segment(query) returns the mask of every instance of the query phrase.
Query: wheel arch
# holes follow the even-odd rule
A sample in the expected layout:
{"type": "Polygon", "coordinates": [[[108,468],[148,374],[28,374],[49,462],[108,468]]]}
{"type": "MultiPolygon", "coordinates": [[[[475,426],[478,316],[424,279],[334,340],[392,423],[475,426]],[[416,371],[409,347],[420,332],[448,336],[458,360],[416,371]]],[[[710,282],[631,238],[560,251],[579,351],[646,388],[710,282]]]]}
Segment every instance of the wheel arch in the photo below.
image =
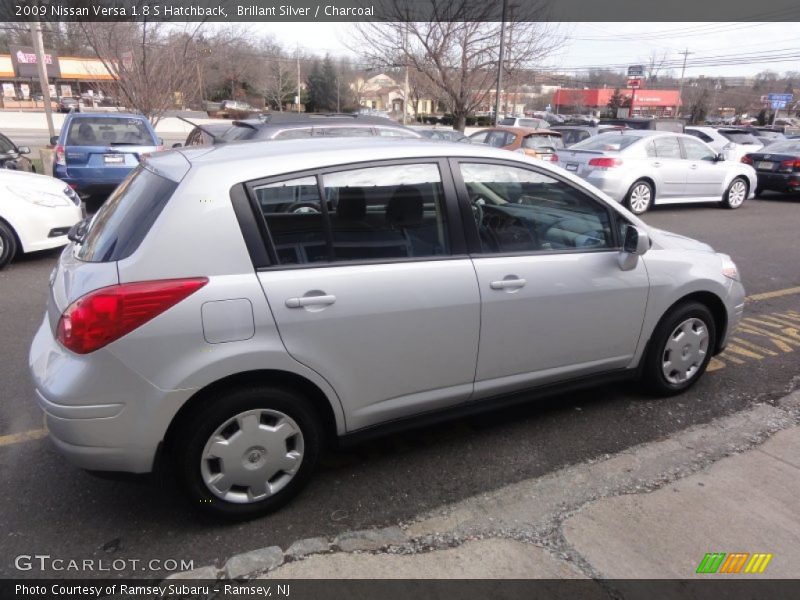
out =
{"type": "Polygon", "coordinates": [[[0,216],[0,222],[4,225],[10,230],[13,237],[16,243],[17,254],[24,254],[25,250],[18,232],[12,223],[6,219],[0,216]]]}
{"type": "Polygon", "coordinates": [[[300,392],[312,403],[321,421],[325,442],[330,444],[338,438],[336,416],[329,400],[323,391],[313,382],[300,375],[286,371],[265,369],[236,373],[215,381],[195,392],[180,408],[172,419],[164,435],[163,441],[164,449],[169,450],[182,423],[200,406],[204,405],[217,392],[245,386],[260,385],[269,385],[288,388],[300,392]]]}
{"type": "MultiPolygon", "coordinates": [[[[719,354],[723,349],[722,344],[724,336],[722,334],[726,329],[728,321],[728,317],[727,310],[723,301],[717,294],[709,291],[696,291],[685,295],[676,300],[664,311],[653,329],[655,331],[664,318],[677,306],[689,302],[699,302],[708,308],[712,315],[717,334],[712,355],[719,354]]],[[[645,356],[649,351],[652,335],[652,331],[644,354],[645,356]]]]}

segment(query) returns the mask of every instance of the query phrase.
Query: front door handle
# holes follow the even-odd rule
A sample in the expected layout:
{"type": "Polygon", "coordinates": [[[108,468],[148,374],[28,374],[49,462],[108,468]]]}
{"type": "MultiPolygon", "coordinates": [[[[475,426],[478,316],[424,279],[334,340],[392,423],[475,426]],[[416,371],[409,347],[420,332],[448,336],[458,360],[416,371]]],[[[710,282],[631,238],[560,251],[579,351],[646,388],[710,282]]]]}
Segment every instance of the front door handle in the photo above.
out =
{"type": "Polygon", "coordinates": [[[290,298],[285,301],[285,305],[289,308],[300,308],[310,306],[325,306],[333,304],[336,300],[335,295],[320,295],[316,296],[307,296],[290,298]]]}
{"type": "Polygon", "coordinates": [[[526,280],[519,278],[512,279],[505,279],[491,282],[490,285],[491,289],[497,290],[512,289],[518,289],[524,287],[526,284],[526,280]]]}
{"type": "Polygon", "coordinates": [[[661,165],[661,163],[657,161],[655,162],[653,162],[652,165],[654,167],[660,167],[661,165]]]}
{"type": "Polygon", "coordinates": [[[689,167],[694,170],[698,168],[698,165],[697,164],[693,164],[689,167]]]}

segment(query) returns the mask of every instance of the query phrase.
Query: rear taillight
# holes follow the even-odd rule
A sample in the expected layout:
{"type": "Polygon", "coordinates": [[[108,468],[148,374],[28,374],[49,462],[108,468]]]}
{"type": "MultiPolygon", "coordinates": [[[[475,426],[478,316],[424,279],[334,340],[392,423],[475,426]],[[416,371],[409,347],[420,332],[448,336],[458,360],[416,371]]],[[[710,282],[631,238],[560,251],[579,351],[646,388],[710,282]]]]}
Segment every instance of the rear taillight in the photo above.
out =
{"type": "Polygon", "coordinates": [[[623,163],[622,159],[616,158],[610,158],[604,157],[602,158],[593,158],[589,160],[588,165],[591,166],[603,168],[612,168],[617,167],[622,165],[623,163]]]}
{"type": "Polygon", "coordinates": [[[753,165],[753,159],[746,155],[741,158],[741,162],[745,164],[752,165],[753,165]]]}
{"type": "Polygon", "coordinates": [[[780,169],[785,171],[800,170],[800,159],[791,159],[789,160],[785,160],[780,163],[780,169]]]}
{"type": "Polygon", "coordinates": [[[550,155],[549,161],[554,162],[558,162],[559,158],[557,154],[553,153],[554,154],[550,155]]]}
{"type": "Polygon", "coordinates": [[[90,353],[124,336],[178,303],[208,283],[208,278],[191,278],[131,283],[101,288],[73,302],[63,313],[57,327],[57,339],[66,348],[78,354],[90,353]]]}
{"type": "Polygon", "coordinates": [[[65,149],[63,145],[57,145],[55,148],[55,160],[57,165],[66,166],[65,153],[65,149]]]}

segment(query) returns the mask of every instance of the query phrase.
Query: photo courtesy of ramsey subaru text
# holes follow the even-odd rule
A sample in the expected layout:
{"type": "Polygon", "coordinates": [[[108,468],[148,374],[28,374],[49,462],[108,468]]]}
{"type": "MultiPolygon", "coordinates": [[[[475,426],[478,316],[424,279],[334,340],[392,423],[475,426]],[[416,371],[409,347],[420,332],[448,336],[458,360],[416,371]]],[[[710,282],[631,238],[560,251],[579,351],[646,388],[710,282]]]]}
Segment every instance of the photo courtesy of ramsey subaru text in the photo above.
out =
{"type": "Polygon", "coordinates": [[[654,395],[680,394],[700,379],[712,356],[722,351],[742,315],[745,295],[735,263],[705,244],[646,225],[616,201],[573,174],[541,160],[483,145],[416,140],[342,138],[235,144],[188,148],[145,156],[61,256],[52,275],[46,313],[30,349],[29,364],[51,439],[63,454],[82,469],[139,473],[170,468],[195,506],[229,518],[251,518],[284,505],[310,479],[323,445],[358,440],[380,433],[540,397],[555,390],[635,378],[654,395]]]}

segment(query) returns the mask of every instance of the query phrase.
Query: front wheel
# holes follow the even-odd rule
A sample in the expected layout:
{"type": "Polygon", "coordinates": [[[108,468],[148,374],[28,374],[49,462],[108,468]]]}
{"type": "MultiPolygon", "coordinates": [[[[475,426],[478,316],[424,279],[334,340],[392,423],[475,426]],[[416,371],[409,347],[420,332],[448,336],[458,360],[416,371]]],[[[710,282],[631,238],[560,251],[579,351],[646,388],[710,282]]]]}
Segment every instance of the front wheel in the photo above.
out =
{"type": "Polygon", "coordinates": [[[0,221],[0,269],[4,268],[15,256],[17,249],[16,239],[13,231],[4,222],[0,221]]]}
{"type": "Polygon", "coordinates": [[[659,396],[668,396],[680,393],[693,386],[706,369],[715,347],[717,334],[713,315],[705,305],[697,302],[686,302],[671,309],[661,320],[653,333],[643,367],[642,382],[647,391],[659,396]]]}
{"type": "Polygon", "coordinates": [[[639,180],[632,185],[625,199],[625,203],[630,210],[635,214],[639,215],[645,213],[651,206],[653,198],[653,188],[651,184],[643,180],[639,180]]]}
{"type": "Polygon", "coordinates": [[[256,517],[273,511],[288,502],[308,481],[318,459],[322,433],[314,408],[304,397],[290,390],[266,386],[253,386],[223,392],[208,399],[179,429],[175,445],[175,468],[185,490],[196,507],[219,516],[238,520],[256,517]]]}
{"type": "Polygon", "coordinates": [[[731,183],[723,196],[723,207],[730,209],[737,209],[743,204],[747,197],[749,188],[747,182],[741,178],[735,178],[731,183]]]}

